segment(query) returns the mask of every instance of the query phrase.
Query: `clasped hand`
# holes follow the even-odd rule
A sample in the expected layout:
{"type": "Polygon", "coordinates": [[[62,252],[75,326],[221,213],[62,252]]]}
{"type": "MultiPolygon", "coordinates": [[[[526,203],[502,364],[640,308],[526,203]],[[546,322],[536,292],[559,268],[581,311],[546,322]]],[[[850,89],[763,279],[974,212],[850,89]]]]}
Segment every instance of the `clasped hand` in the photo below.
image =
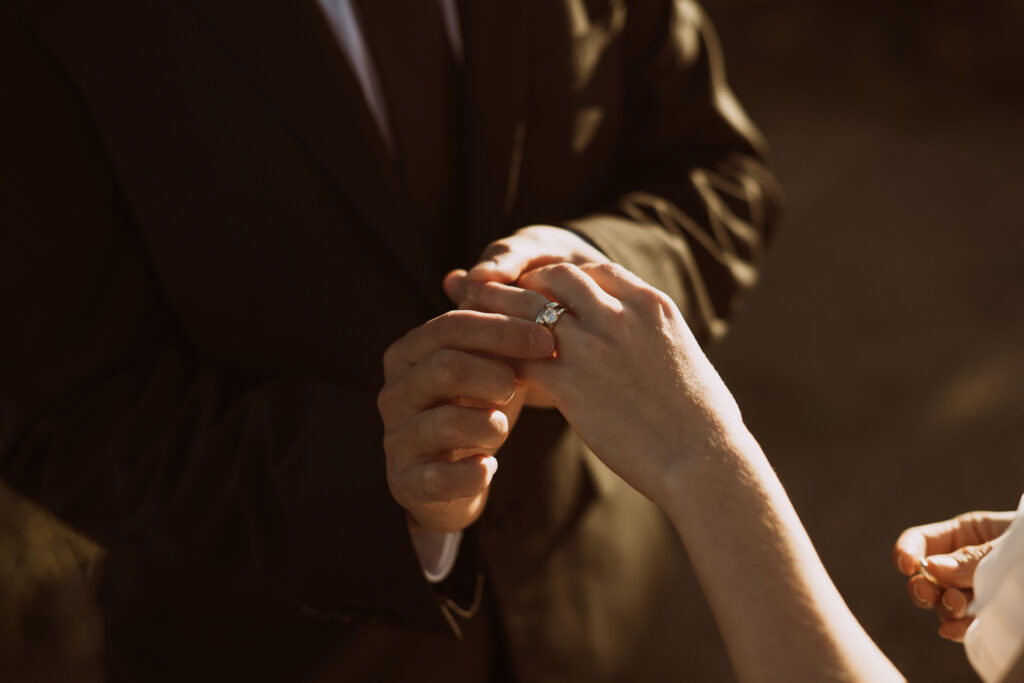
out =
{"type": "Polygon", "coordinates": [[[498,312],[472,311],[467,301],[468,288],[484,282],[513,283],[525,272],[552,262],[590,263],[608,260],[598,250],[572,232],[551,226],[531,226],[488,246],[474,269],[452,273],[445,281],[445,289],[460,310],[451,311],[416,328],[390,346],[384,357],[385,384],[378,397],[378,408],[384,424],[388,484],[396,501],[406,509],[413,531],[448,532],[463,529],[477,520],[485,505],[489,485],[498,464],[494,454],[506,440],[526,399],[526,389],[516,378],[513,362],[548,358],[555,348],[551,332],[533,322],[532,315],[522,319],[498,312]]]}
{"type": "Polygon", "coordinates": [[[965,513],[948,520],[910,528],[902,533],[896,543],[893,553],[894,561],[900,572],[908,576],[907,589],[912,601],[921,608],[934,609],[941,623],[938,633],[945,638],[956,641],[962,641],[974,617],[968,613],[968,605],[973,597],[974,573],[980,561],[998,544],[1014,517],[1015,512],[996,512],[979,511],[965,513]],[[925,558],[931,579],[922,570],[922,562],[925,558]]]}
{"type": "Polygon", "coordinates": [[[559,263],[535,267],[518,275],[515,285],[457,270],[448,276],[445,289],[461,297],[460,307],[413,331],[390,348],[385,359],[386,383],[380,395],[380,410],[385,423],[389,483],[396,500],[408,510],[415,527],[441,532],[461,529],[474,521],[482,511],[497,462],[493,454],[504,443],[522,407],[527,389],[545,395],[586,443],[612,469],[655,502],[668,500],[664,476],[678,461],[680,434],[694,443],[726,442],[746,432],[736,404],[688,329],[677,307],[668,297],[622,267],[608,263],[559,263]],[[538,311],[553,299],[570,309],[550,330],[533,322],[538,311]]]}

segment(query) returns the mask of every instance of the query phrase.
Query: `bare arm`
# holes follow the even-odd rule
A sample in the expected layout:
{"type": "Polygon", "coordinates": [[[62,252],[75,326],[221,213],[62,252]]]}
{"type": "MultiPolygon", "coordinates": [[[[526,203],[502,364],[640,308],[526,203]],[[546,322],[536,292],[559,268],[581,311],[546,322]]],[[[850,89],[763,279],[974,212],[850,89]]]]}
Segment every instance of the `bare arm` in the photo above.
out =
{"type": "Polygon", "coordinates": [[[772,468],[745,426],[734,400],[699,347],[673,302],[617,265],[575,267],[561,264],[526,273],[519,281],[533,292],[492,283],[475,286],[471,295],[479,307],[531,319],[550,296],[567,305],[575,316],[563,315],[554,327],[558,358],[522,363],[519,376],[549,394],[586,443],[607,465],[666,511],[684,542],[719,625],[738,676],[745,681],[837,680],[887,681],[903,679],[860,626],[834,587],[772,468]]]}
{"type": "Polygon", "coordinates": [[[864,680],[871,681],[902,680],[898,673],[861,627],[835,588],[771,466],[753,438],[745,431],[730,435],[728,443],[708,443],[687,453],[669,480],[672,495],[657,502],[667,512],[685,544],[729,650],[737,675],[743,680],[864,680]]]}

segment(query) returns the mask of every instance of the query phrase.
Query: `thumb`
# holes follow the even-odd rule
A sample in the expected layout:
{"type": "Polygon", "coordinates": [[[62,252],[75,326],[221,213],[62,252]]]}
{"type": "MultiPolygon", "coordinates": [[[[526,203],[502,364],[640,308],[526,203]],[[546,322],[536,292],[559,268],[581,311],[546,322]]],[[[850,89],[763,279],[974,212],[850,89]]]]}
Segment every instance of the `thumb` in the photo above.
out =
{"type": "Polygon", "coordinates": [[[509,250],[504,252],[485,255],[483,259],[470,269],[468,273],[468,280],[472,282],[483,282],[494,281],[504,284],[511,284],[517,281],[530,259],[520,251],[509,250]]]}
{"type": "Polygon", "coordinates": [[[443,289],[450,300],[457,306],[461,306],[467,295],[467,271],[460,269],[455,269],[446,274],[443,281],[443,289]]]}
{"type": "Polygon", "coordinates": [[[965,546],[951,553],[928,556],[922,563],[938,582],[945,586],[951,586],[959,588],[972,588],[974,574],[978,564],[995,546],[991,541],[982,544],[970,546],[965,546]]]}

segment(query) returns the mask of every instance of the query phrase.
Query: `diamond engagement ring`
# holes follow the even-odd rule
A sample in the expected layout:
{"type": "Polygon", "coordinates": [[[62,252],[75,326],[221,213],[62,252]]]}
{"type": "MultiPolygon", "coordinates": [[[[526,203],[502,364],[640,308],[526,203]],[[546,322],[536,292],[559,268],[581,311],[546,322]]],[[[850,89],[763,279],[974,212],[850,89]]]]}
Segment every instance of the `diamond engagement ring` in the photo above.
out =
{"type": "Polygon", "coordinates": [[[535,318],[535,322],[551,330],[554,325],[559,319],[560,315],[568,309],[556,302],[549,302],[542,308],[535,318]]]}

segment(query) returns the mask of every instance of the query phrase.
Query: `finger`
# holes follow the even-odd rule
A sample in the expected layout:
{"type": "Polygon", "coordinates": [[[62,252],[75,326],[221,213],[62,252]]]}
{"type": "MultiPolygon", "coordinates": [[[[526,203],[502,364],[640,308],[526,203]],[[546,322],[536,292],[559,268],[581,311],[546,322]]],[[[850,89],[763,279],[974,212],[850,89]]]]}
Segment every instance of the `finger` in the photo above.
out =
{"type": "Polygon", "coordinates": [[[419,413],[407,420],[400,428],[385,432],[384,449],[391,459],[408,461],[430,455],[442,454],[458,449],[474,449],[481,451],[497,449],[503,444],[508,435],[509,425],[507,417],[501,410],[476,408],[446,404],[419,413]]]}
{"type": "Polygon", "coordinates": [[[921,559],[930,554],[939,553],[945,553],[955,549],[954,543],[956,535],[955,520],[948,520],[941,522],[913,527],[906,530],[899,536],[893,550],[893,559],[899,571],[908,576],[914,574],[918,569],[921,559]]]}
{"type": "Polygon", "coordinates": [[[991,550],[993,546],[993,542],[988,542],[977,545],[966,546],[947,554],[931,555],[926,558],[929,571],[943,585],[970,589],[973,585],[973,577],[978,564],[991,550]]]}
{"type": "Polygon", "coordinates": [[[445,502],[477,496],[488,487],[497,469],[497,459],[489,455],[474,455],[455,462],[435,461],[423,462],[412,466],[406,471],[407,485],[411,493],[409,497],[409,505],[445,502]]]}
{"type": "Polygon", "coordinates": [[[907,590],[910,597],[914,604],[921,608],[929,609],[934,608],[940,599],[941,595],[940,589],[925,579],[922,575],[914,575],[907,582],[907,590]]]}
{"type": "Polygon", "coordinates": [[[466,297],[466,287],[468,282],[467,275],[467,271],[463,269],[451,270],[444,278],[443,283],[443,288],[447,296],[457,307],[462,308],[462,304],[466,297]]]}
{"type": "MultiPolygon", "coordinates": [[[[469,284],[468,302],[475,308],[479,308],[529,320],[535,320],[538,314],[551,300],[543,294],[530,290],[494,282],[469,284]]],[[[580,332],[578,323],[569,315],[563,314],[550,329],[556,340],[556,347],[561,343],[570,343],[580,332]]]]}
{"type": "Polygon", "coordinates": [[[910,528],[904,531],[894,546],[893,553],[894,561],[901,572],[909,575],[915,571],[920,560],[929,555],[950,553],[964,546],[976,545],[995,540],[1002,534],[1015,516],[1014,512],[973,511],[961,514],[951,519],[910,528]]]}
{"type": "MultiPolygon", "coordinates": [[[[549,405],[558,406],[558,397],[562,395],[564,388],[571,385],[571,368],[567,368],[563,363],[564,355],[557,358],[542,360],[509,360],[510,364],[514,369],[518,382],[524,385],[531,393],[538,392],[549,405]]],[[[572,320],[559,320],[556,327],[572,320]]]]}
{"type": "Polygon", "coordinates": [[[478,263],[468,271],[468,280],[478,282],[495,281],[507,284],[514,283],[525,269],[541,264],[554,262],[562,259],[553,255],[544,255],[540,253],[540,245],[536,241],[522,237],[512,236],[492,243],[484,250],[478,263]]]}
{"type": "Polygon", "coordinates": [[[946,621],[938,628],[938,634],[942,637],[957,642],[963,642],[967,630],[974,618],[965,618],[954,620],[946,621]]]}
{"type": "Polygon", "coordinates": [[[943,609],[942,613],[945,620],[954,619],[960,619],[967,616],[967,607],[973,597],[973,591],[966,589],[962,590],[954,587],[948,589],[943,592],[940,603],[943,609]]]}
{"type": "Polygon", "coordinates": [[[602,289],[592,278],[587,275],[576,264],[560,263],[528,271],[520,277],[519,283],[522,287],[540,292],[562,303],[579,319],[596,318],[607,312],[621,312],[622,303],[602,289]]]}
{"type": "Polygon", "coordinates": [[[627,300],[652,287],[644,280],[619,264],[610,263],[586,264],[581,266],[582,270],[596,282],[603,289],[612,296],[621,300],[627,300]]]}
{"type": "Polygon", "coordinates": [[[547,329],[532,322],[497,314],[490,314],[473,311],[450,311],[411,331],[388,348],[384,355],[384,367],[386,378],[421,361],[432,353],[444,348],[487,353],[496,356],[514,358],[545,358],[554,351],[554,339],[547,329]]]}
{"type": "Polygon", "coordinates": [[[543,307],[551,301],[548,297],[538,292],[495,282],[470,283],[467,288],[467,300],[474,309],[492,313],[497,313],[530,321],[534,321],[543,307]]]}
{"type": "Polygon", "coordinates": [[[442,349],[435,352],[403,374],[385,384],[378,396],[378,409],[385,422],[390,421],[438,404],[443,401],[448,402],[458,399],[470,399],[477,405],[496,406],[505,405],[512,398],[515,388],[515,373],[511,366],[500,360],[466,352],[449,349],[442,349]]]}

